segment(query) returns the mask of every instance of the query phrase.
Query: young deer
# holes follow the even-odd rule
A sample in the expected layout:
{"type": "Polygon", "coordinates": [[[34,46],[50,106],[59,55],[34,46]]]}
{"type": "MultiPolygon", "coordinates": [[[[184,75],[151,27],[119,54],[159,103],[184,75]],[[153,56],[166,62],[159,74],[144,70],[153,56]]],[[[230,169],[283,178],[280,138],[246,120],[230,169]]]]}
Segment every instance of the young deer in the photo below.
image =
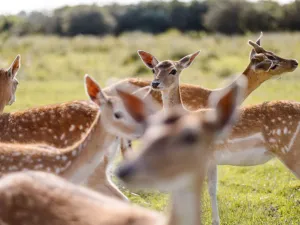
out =
{"type": "Polygon", "coordinates": [[[135,121],[125,109],[121,101],[118,97],[112,97],[105,95],[95,81],[86,75],[85,81],[87,92],[90,97],[98,106],[93,103],[84,101],[77,101],[32,109],[22,112],[4,114],[0,115],[0,142],[5,144],[0,144],[0,175],[10,172],[30,169],[31,170],[41,170],[55,173],[75,183],[83,183],[97,190],[103,191],[107,194],[124,199],[126,198],[112,183],[107,175],[107,166],[115,154],[118,147],[119,141],[116,135],[121,137],[133,139],[142,135],[144,131],[144,127],[135,121]],[[106,157],[102,161],[104,153],[107,153],[106,157]],[[99,105],[101,109],[101,115],[99,111],[99,105]]]}
{"type": "MultiPolygon", "coordinates": [[[[177,62],[171,61],[169,60],[158,63],[158,60],[150,54],[139,50],[139,54],[145,63],[154,73],[155,78],[153,82],[136,79],[129,79],[121,81],[103,91],[112,95],[116,94],[115,90],[119,87],[121,87],[129,92],[132,92],[139,88],[152,85],[153,89],[160,91],[151,91],[153,101],[161,105],[165,96],[172,96],[169,102],[179,101],[179,88],[169,91],[169,84],[173,84],[175,82],[179,82],[179,75],[183,69],[190,65],[189,62],[187,65],[179,65],[180,61],[184,64],[184,61],[189,57],[193,60],[198,54],[198,52],[193,55],[186,57],[177,62]]],[[[250,62],[249,64],[243,73],[248,79],[248,85],[245,98],[265,81],[275,76],[288,72],[293,72],[297,67],[299,63],[295,60],[282,58],[269,51],[263,49],[260,45],[262,34],[260,36],[255,43],[251,41],[248,43],[253,46],[253,48],[250,54],[250,62]]],[[[215,91],[193,85],[185,84],[180,84],[180,92],[183,104],[188,110],[197,110],[200,108],[207,107],[208,96],[215,91]]],[[[127,151],[125,147],[123,147],[123,152],[127,151]]],[[[163,107],[167,107],[166,103],[163,107]]]]}
{"type": "MultiPolygon", "coordinates": [[[[180,74],[183,69],[190,65],[183,62],[185,60],[189,57],[192,59],[199,53],[186,57],[176,62],[168,60],[159,63],[157,59],[152,55],[142,51],[138,52],[144,62],[154,73],[154,80],[151,85],[151,81],[146,81],[138,79],[129,79],[121,81],[105,91],[114,94],[114,89],[121,87],[125,89],[129,92],[132,92],[139,88],[152,85],[153,89],[158,90],[151,93],[154,101],[162,105],[162,99],[160,91],[163,91],[169,88],[168,84],[173,82],[175,80],[177,81],[180,74]],[[181,60],[182,65],[178,65],[181,60]]],[[[265,81],[275,76],[288,72],[294,71],[298,65],[298,61],[291,59],[285,59],[278,56],[273,53],[264,49],[260,45],[261,35],[255,43],[251,41],[249,43],[253,48],[250,54],[250,62],[249,64],[243,73],[248,79],[248,85],[246,93],[246,97],[265,81]]],[[[180,91],[183,104],[189,110],[197,110],[203,107],[207,107],[208,96],[216,90],[211,90],[197,86],[188,84],[180,84],[180,91]]],[[[178,90],[176,96],[178,101],[178,90]]]]}
{"type": "Polygon", "coordinates": [[[143,140],[143,148],[140,155],[135,159],[124,164],[118,169],[117,175],[129,186],[147,188],[157,188],[171,192],[171,212],[168,219],[157,213],[143,208],[125,203],[71,184],[51,174],[39,172],[26,172],[11,174],[0,180],[0,221],[6,224],[57,225],[124,225],[128,224],[137,225],[160,225],[164,224],[175,225],[201,225],[200,206],[200,196],[208,160],[212,154],[212,147],[215,141],[228,133],[236,117],[236,106],[240,104],[242,87],[236,84],[233,91],[224,93],[219,99],[212,98],[211,102],[216,104],[215,117],[211,117],[212,113],[199,116],[181,111],[177,111],[169,115],[158,115],[152,120],[148,120],[145,111],[145,104],[135,97],[120,91],[120,93],[134,119],[150,127],[143,140]]]}
{"type": "Polygon", "coordinates": [[[16,78],[17,73],[21,65],[21,59],[20,55],[17,55],[17,56],[11,65],[8,69],[0,69],[0,113],[2,113],[6,105],[10,105],[14,103],[16,99],[15,95],[18,83],[18,81],[16,78]]]}
{"type": "MultiPolygon", "coordinates": [[[[247,145],[249,137],[251,139],[253,134],[251,130],[256,128],[254,123],[249,123],[248,119],[242,117],[238,126],[238,132],[233,132],[228,141],[234,140],[239,137],[242,137],[243,145],[239,147],[237,152],[235,147],[226,145],[222,150],[218,149],[215,154],[216,161],[211,163],[208,173],[208,179],[209,191],[211,199],[213,219],[213,224],[219,224],[219,216],[217,204],[217,164],[235,165],[244,166],[261,164],[271,159],[272,157],[266,148],[259,148],[253,149],[253,144],[247,145]],[[244,129],[240,129],[240,124],[247,124],[244,129]],[[224,152],[227,148],[231,150],[225,154],[224,152]],[[237,155],[231,152],[233,149],[237,155]]],[[[187,56],[176,62],[168,60],[160,62],[152,55],[142,51],[138,51],[141,58],[146,65],[153,70],[155,77],[151,86],[157,90],[161,90],[164,109],[168,109],[178,105],[185,109],[182,97],[184,93],[179,84],[179,77],[182,70],[192,64],[193,61],[199,52],[187,56]]],[[[274,53],[264,50],[260,45],[260,37],[256,42],[248,41],[253,48],[250,55],[251,62],[241,76],[236,79],[233,83],[238,81],[242,77],[246,76],[248,83],[245,98],[257,87],[264,81],[275,75],[294,70],[298,66],[297,61],[284,59],[274,55],[274,53]]],[[[210,94],[222,91],[222,89],[212,90],[203,90],[193,97],[196,103],[200,103],[202,107],[207,106],[207,99],[210,94]]],[[[256,116],[255,110],[255,106],[251,110],[256,116]]],[[[254,140],[257,140],[257,136],[254,136],[254,140]]]]}

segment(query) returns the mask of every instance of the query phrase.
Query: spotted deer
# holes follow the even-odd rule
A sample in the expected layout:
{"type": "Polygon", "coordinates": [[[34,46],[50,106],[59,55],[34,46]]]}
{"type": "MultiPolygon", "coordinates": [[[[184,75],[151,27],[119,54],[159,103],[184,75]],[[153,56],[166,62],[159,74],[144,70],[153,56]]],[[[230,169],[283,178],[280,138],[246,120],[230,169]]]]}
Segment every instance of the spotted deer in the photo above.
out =
{"type": "Polygon", "coordinates": [[[211,102],[216,105],[215,117],[209,117],[212,113],[200,116],[177,110],[165,116],[161,113],[152,119],[147,117],[145,103],[121,91],[119,92],[134,119],[142,123],[148,128],[145,136],[142,141],[142,148],[139,155],[119,167],[116,174],[128,186],[142,188],[157,188],[171,192],[171,211],[167,218],[156,212],[123,202],[70,183],[52,174],[32,171],[14,173],[6,176],[0,180],[0,221],[6,224],[57,225],[125,225],[129,224],[158,225],[201,225],[200,205],[201,191],[208,160],[212,155],[211,147],[217,139],[223,138],[229,131],[236,117],[236,107],[242,98],[238,97],[243,88],[236,85],[234,94],[225,93],[217,98],[212,98],[211,102]]]}
{"type": "MultiPolygon", "coordinates": [[[[169,87],[168,84],[173,84],[173,82],[179,82],[179,75],[185,67],[182,67],[176,62],[168,60],[160,62],[152,55],[143,51],[138,52],[146,66],[152,70],[154,74],[154,78],[153,82],[139,79],[133,79],[133,78],[121,81],[104,90],[107,93],[112,94],[116,94],[116,90],[119,86],[130,92],[132,92],[141,87],[150,86],[156,91],[151,92],[153,99],[158,105],[162,105],[163,103],[164,96],[172,96],[170,101],[165,102],[170,102],[179,101],[179,88],[171,90],[174,93],[167,93],[170,91],[169,87]]],[[[298,67],[298,62],[293,59],[285,59],[278,56],[271,52],[264,49],[260,46],[262,35],[262,33],[255,43],[251,41],[249,43],[253,48],[250,53],[250,62],[242,74],[248,78],[248,85],[245,98],[265,81],[281,74],[294,71],[298,67]]],[[[186,84],[180,84],[180,92],[183,104],[188,110],[197,110],[200,108],[207,107],[208,96],[215,91],[194,85],[186,84]]],[[[198,54],[198,52],[191,56],[193,60],[198,54]]],[[[123,144],[123,152],[127,151],[126,150],[125,144],[123,144]]],[[[182,61],[186,60],[188,57],[184,57],[182,61]]],[[[163,105],[167,108],[167,104],[163,105]]]]}
{"type": "Polygon", "coordinates": [[[0,113],[2,113],[6,105],[10,105],[14,103],[16,99],[15,95],[17,88],[18,84],[18,80],[16,78],[17,72],[18,72],[21,65],[21,59],[20,55],[17,55],[15,59],[11,65],[8,69],[0,69],[0,113]]]}
{"type": "MultiPolygon", "coordinates": [[[[250,54],[250,62],[242,74],[248,78],[248,85],[246,93],[246,97],[264,82],[274,77],[285,73],[294,71],[298,67],[298,62],[293,59],[285,59],[270,51],[266,50],[260,46],[262,35],[254,42],[250,41],[249,43],[253,48],[250,54]]],[[[154,78],[153,82],[140,79],[129,79],[123,80],[103,91],[110,94],[116,94],[115,89],[121,87],[125,89],[129,92],[132,92],[139,88],[147,86],[152,86],[155,91],[151,92],[154,101],[160,105],[164,104],[161,92],[169,88],[167,84],[175,80],[178,82],[178,78],[183,69],[178,63],[170,60],[160,62],[153,56],[143,51],[138,52],[146,66],[152,70],[154,74],[154,78]]],[[[194,85],[186,84],[180,84],[180,92],[183,104],[189,110],[197,110],[200,108],[207,106],[207,101],[210,94],[215,91],[194,85]]],[[[176,96],[178,101],[178,90],[176,96]]],[[[197,56],[196,52],[193,57],[197,56]]],[[[181,60],[185,60],[188,58],[184,58],[181,60]]]]}
{"type": "MultiPolygon", "coordinates": [[[[253,134],[252,129],[256,129],[256,123],[249,121],[249,117],[242,117],[240,121],[228,141],[232,145],[226,144],[226,148],[217,149],[215,153],[215,161],[211,163],[208,173],[208,178],[209,192],[212,206],[213,224],[218,225],[220,222],[217,204],[217,165],[237,165],[242,166],[262,164],[272,158],[271,150],[267,148],[254,148],[256,145],[249,144],[249,139],[257,141],[257,135],[253,134]],[[231,141],[241,138],[238,146],[231,141]]],[[[168,60],[160,62],[152,55],[143,51],[139,51],[139,54],[144,63],[153,70],[155,78],[152,83],[152,87],[161,91],[164,110],[167,110],[175,106],[179,106],[186,110],[190,110],[186,108],[182,99],[183,92],[179,84],[179,78],[181,71],[191,65],[193,61],[200,52],[197,52],[187,56],[178,61],[174,61],[168,60]]],[[[287,59],[283,59],[275,55],[271,52],[264,50],[260,45],[261,36],[256,42],[248,41],[253,48],[250,55],[251,62],[246,69],[243,74],[238,77],[233,83],[238,82],[240,78],[246,77],[248,83],[245,98],[257,87],[264,81],[275,75],[281,74],[281,73],[295,70],[298,64],[296,60],[287,59]]],[[[207,106],[207,100],[209,95],[216,92],[223,91],[222,89],[215,90],[206,90],[193,98],[200,103],[202,107],[207,106]]],[[[257,109],[253,106],[246,112],[253,112],[254,117],[258,116],[255,111],[257,109]]],[[[256,118],[257,121],[261,118],[256,118]]]]}
{"type": "Polygon", "coordinates": [[[86,76],[85,79],[86,90],[93,102],[83,101],[77,101],[31,109],[22,112],[6,113],[0,115],[0,143],[0,175],[10,172],[24,170],[40,170],[55,173],[75,183],[82,183],[97,190],[122,199],[127,199],[113,184],[107,174],[107,167],[113,159],[119,144],[119,140],[116,136],[133,139],[142,135],[144,131],[144,127],[136,122],[125,109],[121,100],[115,96],[109,96],[105,94],[91,77],[86,76]]]}

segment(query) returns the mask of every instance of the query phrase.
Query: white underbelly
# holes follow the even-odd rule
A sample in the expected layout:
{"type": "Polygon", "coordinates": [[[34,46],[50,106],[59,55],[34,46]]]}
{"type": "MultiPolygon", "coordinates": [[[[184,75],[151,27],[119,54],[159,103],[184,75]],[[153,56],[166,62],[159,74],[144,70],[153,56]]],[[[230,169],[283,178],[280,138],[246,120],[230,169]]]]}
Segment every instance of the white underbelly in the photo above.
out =
{"type": "Polygon", "coordinates": [[[254,148],[250,148],[236,151],[223,150],[215,151],[215,159],[218,165],[225,165],[244,166],[251,166],[263,164],[267,162],[274,157],[273,156],[273,155],[267,151],[264,147],[252,147],[254,148]]]}

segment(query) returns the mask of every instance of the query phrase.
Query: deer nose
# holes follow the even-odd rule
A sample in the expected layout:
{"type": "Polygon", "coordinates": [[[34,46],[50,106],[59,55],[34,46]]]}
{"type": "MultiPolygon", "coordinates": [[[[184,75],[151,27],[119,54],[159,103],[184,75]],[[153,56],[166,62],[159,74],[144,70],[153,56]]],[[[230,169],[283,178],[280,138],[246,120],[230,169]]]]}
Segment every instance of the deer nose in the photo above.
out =
{"type": "Polygon", "coordinates": [[[298,61],[296,60],[292,60],[292,65],[295,67],[299,66],[298,65],[298,61]]]}
{"type": "Polygon", "coordinates": [[[117,169],[116,174],[116,176],[122,180],[125,181],[133,174],[135,170],[133,166],[129,164],[125,164],[121,166],[117,169]]]}
{"type": "Polygon", "coordinates": [[[158,81],[153,81],[152,83],[152,87],[155,88],[157,88],[159,86],[160,82],[158,81]]]}

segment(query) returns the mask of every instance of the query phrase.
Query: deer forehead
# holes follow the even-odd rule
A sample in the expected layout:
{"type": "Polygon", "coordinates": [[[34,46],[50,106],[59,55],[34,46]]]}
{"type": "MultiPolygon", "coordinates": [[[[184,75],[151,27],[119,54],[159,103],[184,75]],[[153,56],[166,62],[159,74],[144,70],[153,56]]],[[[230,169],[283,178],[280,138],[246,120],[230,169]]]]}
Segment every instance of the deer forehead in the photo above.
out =
{"type": "Polygon", "coordinates": [[[201,123],[202,117],[198,117],[194,115],[187,115],[179,118],[173,121],[172,121],[164,120],[157,124],[150,127],[147,131],[145,135],[145,137],[147,137],[152,140],[159,139],[163,136],[166,138],[168,137],[170,138],[175,137],[182,134],[183,133],[188,129],[199,130],[201,129],[201,123]]]}
{"type": "Polygon", "coordinates": [[[0,69],[0,78],[4,77],[4,75],[7,75],[7,71],[3,69],[0,69]]]}
{"type": "Polygon", "coordinates": [[[172,67],[175,67],[175,63],[170,60],[165,60],[167,61],[163,61],[159,63],[156,67],[158,68],[156,69],[162,70],[166,70],[172,67]]]}

